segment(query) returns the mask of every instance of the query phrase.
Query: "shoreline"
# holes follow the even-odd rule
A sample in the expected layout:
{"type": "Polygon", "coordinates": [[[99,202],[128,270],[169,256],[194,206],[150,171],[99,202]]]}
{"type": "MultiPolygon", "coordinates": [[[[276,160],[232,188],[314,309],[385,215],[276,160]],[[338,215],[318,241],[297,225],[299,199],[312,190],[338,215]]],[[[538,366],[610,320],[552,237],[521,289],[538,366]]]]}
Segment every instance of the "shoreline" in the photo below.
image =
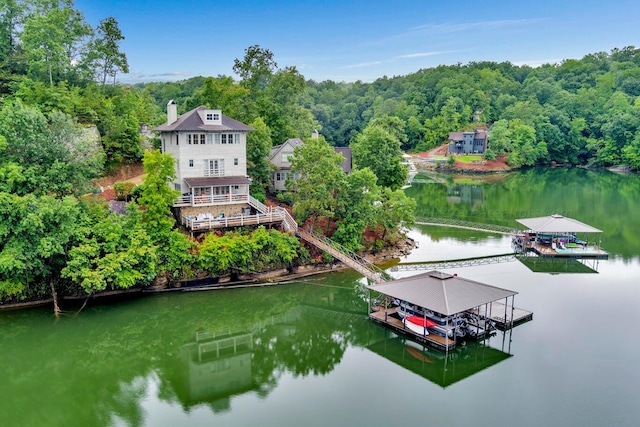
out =
{"type": "MultiPolygon", "coordinates": [[[[188,280],[162,286],[151,286],[143,288],[137,287],[126,289],[106,291],[98,294],[75,296],[64,296],[58,300],[71,305],[77,305],[90,300],[100,303],[109,303],[109,300],[120,300],[147,295],[171,292],[188,292],[272,286],[296,282],[304,278],[332,272],[347,270],[351,268],[337,260],[331,263],[313,264],[306,264],[295,267],[293,272],[286,268],[268,271],[247,273],[237,275],[240,280],[230,281],[231,275],[222,276],[216,283],[194,286],[179,286],[188,280]]],[[[397,263],[400,257],[405,255],[412,249],[416,247],[416,242],[412,239],[407,237],[402,241],[402,245],[397,245],[390,249],[381,251],[377,254],[364,254],[368,259],[376,265],[383,264],[385,269],[397,263]]],[[[53,297],[48,299],[4,304],[0,304],[0,312],[40,307],[53,304],[53,297]]]]}

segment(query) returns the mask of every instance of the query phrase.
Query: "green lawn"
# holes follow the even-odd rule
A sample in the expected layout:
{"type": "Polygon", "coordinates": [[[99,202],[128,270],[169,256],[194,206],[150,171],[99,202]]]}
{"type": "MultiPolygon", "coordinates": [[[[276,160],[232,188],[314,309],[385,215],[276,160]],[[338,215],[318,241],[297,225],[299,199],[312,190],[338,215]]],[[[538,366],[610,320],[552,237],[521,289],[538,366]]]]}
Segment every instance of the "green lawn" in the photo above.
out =
{"type": "Polygon", "coordinates": [[[459,156],[455,156],[455,160],[464,163],[470,163],[476,161],[482,161],[483,157],[480,155],[461,155],[459,156]]]}

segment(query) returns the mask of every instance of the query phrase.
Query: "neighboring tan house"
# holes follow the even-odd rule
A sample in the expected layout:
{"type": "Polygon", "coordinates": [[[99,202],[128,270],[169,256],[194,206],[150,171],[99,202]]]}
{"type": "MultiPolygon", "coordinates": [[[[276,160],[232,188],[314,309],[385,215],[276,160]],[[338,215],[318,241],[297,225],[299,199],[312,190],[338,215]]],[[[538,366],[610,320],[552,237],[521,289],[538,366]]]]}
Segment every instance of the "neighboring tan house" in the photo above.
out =
{"type": "Polygon", "coordinates": [[[472,132],[451,132],[449,135],[449,141],[448,154],[482,154],[486,151],[487,145],[487,132],[483,130],[477,130],[477,129],[472,132]]]}
{"type": "Polygon", "coordinates": [[[167,105],[167,123],[154,128],[160,135],[162,152],[171,154],[176,160],[175,166],[176,178],[171,185],[183,195],[175,202],[174,207],[180,208],[180,216],[192,218],[203,215],[221,217],[235,216],[250,213],[249,196],[250,179],[247,175],[246,146],[246,135],[252,128],[238,121],[223,115],[221,111],[200,106],[178,117],[176,103],[172,100],[167,105]]]}
{"type": "MultiPolygon", "coordinates": [[[[293,157],[295,147],[305,144],[300,138],[292,138],[279,145],[271,147],[271,154],[268,160],[275,166],[276,170],[271,175],[271,191],[286,191],[285,183],[288,177],[296,180],[296,176],[291,176],[291,158],[293,157]]],[[[351,172],[352,164],[351,148],[347,147],[334,147],[334,152],[342,154],[345,159],[341,165],[343,170],[347,174],[351,172]]],[[[317,136],[317,131],[313,131],[315,132],[317,136]]]]}

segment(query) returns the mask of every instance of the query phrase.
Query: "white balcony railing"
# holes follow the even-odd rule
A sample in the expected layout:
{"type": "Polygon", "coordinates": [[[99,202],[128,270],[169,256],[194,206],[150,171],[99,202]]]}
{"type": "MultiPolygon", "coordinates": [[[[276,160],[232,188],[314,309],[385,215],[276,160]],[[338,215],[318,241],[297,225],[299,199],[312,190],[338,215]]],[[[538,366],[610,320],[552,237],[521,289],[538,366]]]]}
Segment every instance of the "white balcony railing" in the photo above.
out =
{"type": "Polygon", "coordinates": [[[223,168],[220,168],[216,169],[206,169],[205,168],[203,177],[224,177],[225,175],[225,169],[223,168]]]}
{"type": "Polygon", "coordinates": [[[180,196],[175,202],[174,206],[189,206],[212,205],[218,205],[249,202],[249,194],[236,194],[214,195],[206,195],[196,196],[192,194],[185,196],[180,196]]]}

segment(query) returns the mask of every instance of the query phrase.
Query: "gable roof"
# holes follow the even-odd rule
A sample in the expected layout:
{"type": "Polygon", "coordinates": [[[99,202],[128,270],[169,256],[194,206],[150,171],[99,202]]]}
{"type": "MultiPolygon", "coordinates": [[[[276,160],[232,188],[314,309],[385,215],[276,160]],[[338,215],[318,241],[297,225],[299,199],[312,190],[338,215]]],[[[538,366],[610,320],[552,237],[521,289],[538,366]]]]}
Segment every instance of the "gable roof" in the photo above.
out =
{"type": "Polygon", "coordinates": [[[269,160],[273,160],[277,155],[285,146],[289,146],[292,148],[303,145],[305,143],[299,138],[292,138],[288,139],[282,144],[274,146],[271,149],[271,153],[269,159],[269,160]]]}
{"type": "Polygon", "coordinates": [[[375,285],[366,286],[372,290],[405,301],[448,316],[517,294],[516,292],[474,281],[439,271],[434,270],[422,274],[375,285]]]}
{"type": "Polygon", "coordinates": [[[205,125],[198,112],[204,110],[210,110],[204,106],[200,106],[179,116],[176,121],[170,124],[166,123],[154,128],[155,131],[194,131],[205,132],[235,131],[246,132],[254,130],[254,129],[247,125],[224,115],[221,115],[221,125],[205,125]]]}
{"type": "Polygon", "coordinates": [[[535,232],[552,233],[581,232],[594,233],[601,233],[602,231],[579,221],[557,214],[548,216],[522,219],[517,219],[516,222],[526,227],[535,232]]]}

